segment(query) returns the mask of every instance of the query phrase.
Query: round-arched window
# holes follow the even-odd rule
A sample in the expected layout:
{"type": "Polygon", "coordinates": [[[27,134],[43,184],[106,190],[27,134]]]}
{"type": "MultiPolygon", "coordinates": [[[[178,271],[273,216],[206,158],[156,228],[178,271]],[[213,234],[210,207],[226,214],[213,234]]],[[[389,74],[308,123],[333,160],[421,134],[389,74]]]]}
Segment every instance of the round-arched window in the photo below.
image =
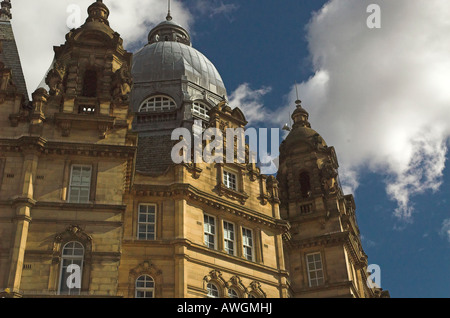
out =
{"type": "Polygon", "coordinates": [[[176,110],[177,106],[174,100],[167,96],[159,95],[157,96],[153,96],[144,101],[141,105],[139,109],[139,112],[166,112],[176,110]]]}
{"type": "Polygon", "coordinates": [[[65,244],[62,250],[61,269],[60,277],[59,294],[64,295],[79,295],[81,291],[81,279],[84,255],[84,248],[82,244],[78,242],[72,241],[65,244]]]}
{"type": "Polygon", "coordinates": [[[136,280],[135,297],[138,298],[154,298],[154,292],[155,284],[153,278],[148,275],[142,275],[136,280]]]}
{"type": "Polygon", "coordinates": [[[228,297],[231,298],[239,298],[239,296],[236,290],[232,288],[229,288],[228,291],[228,297]]]}
{"type": "Polygon", "coordinates": [[[208,283],[207,286],[207,294],[209,298],[218,298],[220,297],[219,292],[219,290],[216,285],[212,283],[208,283]]]}

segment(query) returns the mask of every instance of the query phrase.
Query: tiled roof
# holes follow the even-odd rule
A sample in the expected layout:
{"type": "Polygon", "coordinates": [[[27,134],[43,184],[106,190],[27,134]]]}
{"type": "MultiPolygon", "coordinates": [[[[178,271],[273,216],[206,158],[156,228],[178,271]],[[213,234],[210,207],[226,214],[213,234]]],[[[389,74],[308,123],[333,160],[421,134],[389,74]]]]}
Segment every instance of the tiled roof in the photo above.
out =
{"type": "Polygon", "coordinates": [[[142,172],[152,174],[163,174],[172,164],[171,153],[173,146],[176,142],[171,140],[171,135],[163,135],[161,136],[140,136],[138,142],[138,151],[136,161],[136,170],[142,172]]]}
{"type": "Polygon", "coordinates": [[[5,67],[12,70],[12,78],[14,83],[17,87],[20,93],[21,93],[25,96],[25,100],[28,101],[29,99],[25,80],[22,69],[20,58],[11,24],[9,21],[0,21],[0,40],[2,44],[2,49],[0,53],[0,61],[5,64],[5,67]]]}

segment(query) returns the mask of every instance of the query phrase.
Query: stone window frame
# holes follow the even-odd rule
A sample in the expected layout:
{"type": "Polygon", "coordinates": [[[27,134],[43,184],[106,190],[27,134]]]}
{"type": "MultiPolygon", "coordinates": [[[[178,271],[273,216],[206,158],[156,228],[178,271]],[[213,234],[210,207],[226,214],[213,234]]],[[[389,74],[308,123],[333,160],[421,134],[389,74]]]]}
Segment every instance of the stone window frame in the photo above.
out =
{"type": "Polygon", "coordinates": [[[267,298],[267,295],[263,290],[260,283],[256,281],[252,281],[249,286],[246,290],[247,298],[253,298],[249,296],[254,296],[254,298],[267,298]]]}
{"type": "MultiPolygon", "coordinates": [[[[135,298],[155,298],[155,281],[152,276],[151,276],[147,274],[143,274],[136,279],[135,284],[135,298]],[[152,283],[153,283],[153,287],[149,288],[147,287],[143,287],[141,288],[137,286],[138,280],[143,277],[148,278],[150,278],[152,283]],[[137,293],[140,291],[148,292],[151,291],[152,295],[152,297],[137,297],[137,293]]],[[[145,282],[147,282],[146,280],[145,282]]]]}
{"type": "Polygon", "coordinates": [[[238,297],[236,298],[245,298],[247,294],[247,289],[243,284],[241,278],[235,275],[236,276],[231,277],[229,281],[227,282],[226,287],[227,295],[226,293],[227,298],[232,298],[230,297],[229,296],[229,290],[232,289],[236,292],[238,297]]]}
{"type": "Polygon", "coordinates": [[[92,261],[93,243],[92,237],[85,232],[79,225],[70,225],[66,230],[56,235],[55,236],[53,241],[52,256],[52,262],[49,277],[49,290],[59,294],[60,278],[61,280],[62,263],[63,255],[62,257],[63,247],[70,242],[79,242],[84,248],[84,253],[82,270],[81,275],[82,278],[80,294],[87,293],[89,290],[90,278],[92,261]]]}
{"type": "Polygon", "coordinates": [[[245,191],[245,182],[244,178],[245,172],[245,168],[235,165],[237,164],[232,164],[216,163],[217,175],[217,184],[214,190],[219,196],[224,196],[230,199],[234,200],[239,201],[240,204],[245,205],[246,201],[248,200],[249,196],[245,191]],[[224,178],[225,172],[232,174],[236,176],[236,189],[232,189],[225,185],[224,178]]]}
{"type": "Polygon", "coordinates": [[[162,294],[163,278],[162,271],[158,268],[150,261],[144,261],[129,271],[128,280],[128,298],[135,298],[136,294],[136,283],[137,279],[141,276],[146,275],[150,276],[154,281],[154,298],[162,298],[162,294]]]}
{"type": "MultiPolygon", "coordinates": [[[[86,252],[85,249],[84,245],[80,242],[76,240],[72,241],[70,241],[66,243],[62,246],[61,253],[61,260],[59,277],[58,282],[58,289],[57,291],[58,295],[61,295],[61,291],[62,279],[64,278],[63,267],[64,261],[65,259],[76,260],[81,260],[80,272],[81,274],[81,279],[83,278],[84,258],[86,252]],[[64,252],[66,249],[67,245],[73,243],[77,244],[81,246],[83,250],[83,255],[81,256],[77,256],[73,255],[69,256],[64,256],[64,252]]],[[[78,293],[71,294],[71,290],[69,290],[69,294],[66,295],[69,296],[79,296],[81,293],[81,287],[78,293]]],[[[67,294],[62,294],[65,295],[67,294]]]]}
{"type": "Polygon", "coordinates": [[[249,262],[262,264],[264,263],[263,259],[262,244],[261,229],[258,227],[254,227],[250,223],[243,220],[232,220],[220,214],[216,214],[203,211],[203,231],[204,231],[204,216],[212,217],[215,221],[215,245],[214,249],[208,247],[205,243],[204,237],[205,231],[203,234],[203,240],[202,245],[209,249],[223,253],[228,256],[239,258],[249,262]],[[234,254],[230,254],[225,251],[224,222],[226,222],[234,225],[234,254]],[[244,254],[243,229],[250,230],[252,234],[252,239],[253,243],[252,250],[252,260],[247,259],[244,254]]]}
{"type": "Polygon", "coordinates": [[[242,255],[246,260],[253,262],[255,262],[256,257],[255,253],[256,255],[255,237],[254,230],[251,229],[247,227],[242,226],[241,228],[242,242],[242,255]],[[250,231],[251,233],[252,244],[251,248],[252,250],[252,254],[251,252],[252,259],[250,260],[246,257],[245,251],[244,238],[244,230],[250,231]]]}
{"type": "Polygon", "coordinates": [[[224,250],[227,255],[236,256],[237,254],[237,239],[238,235],[237,234],[238,228],[235,223],[224,219],[222,222],[221,226],[223,227],[222,230],[223,235],[222,240],[223,240],[224,250]],[[225,225],[226,223],[233,226],[233,240],[227,239],[225,236],[225,225]],[[233,252],[231,255],[226,249],[226,241],[229,241],[233,243],[233,252]]]}
{"type": "Polygon", "coordinates": [[[158,234],[157,230],[158,224],[158,204],[149,202],[139,202],[137,206],[137,210],[136,229],[136,234],[135,236],[137,240],[142,241],[153,241],[157,240],[158,234]],[[153,206],[155,207],[154,224],[154,238],[152,239],[140,239],[139,236],[140,232],[139,231],[139,226],[141,222],[139,221],[140,213],[140,207],[143,206],[153,206]]]}
{"type": "Polygon", "coordinates": [[[326,271],[324,259],[322,251],[310,251],[312,252],[305,253],[304,256],[305,263],[306,275],[307,280],[306,280],[308,288],[318,288],[326,284],[326,271]],[[311,271],[309,268],[309,264],[308,257],[312,255],[319,255],[320,257],[322,277],[323,282],[320,284],[312,286],[311,283],[311,279],[310,275],[311,271]]]}
{"type": "Polygon", "coordinates": [[[96,202],[97,182],[98,178],[99,163],[98,161],[76,160],[66,160],[64,169],[63,178],[63,186],[61,190],[61,200],[67,203],[78,204],[90,204],[96,202]],[[76,165],[83,166],[91,166],[91,176],[89,196],[89,201],[85,203],[75,203],[69,201],[70,197],[70,190],[73,166],[78,166],[76,165]]]}
{"type": "Polygon", "coordinates": [[[239,178],[238,174],[233,172],[228,169],[223,169],[223,182],[226,188],[239,192],[239,178]]]}
{"type": "Polygon", "coordinates": [[[212,284],[216,286],[218,290],[219,296],[215,298],[222,298],[225,296],[223,295],[228,295],[227,284],[225,280],[223,279],[221,271],[217,270],[212,270],[209,274],[204,277],[203,282],[203,287],[205,294],[206,297],[209,298],[208,291],[208,284],[212,284]]]}
{"type": "Polygon", "coordinates": [[[93,175],[93,165],[83,164],[72,164],[70,168],[70,172],[68,190],[67,201],[70,203],[84,204],[89,203],[91,195],[92,180],[94,176],[93,175]],[[90,170],[89,182],[88,197],[88,201],[86,202],[80,202],[80,198],[78,198],[78,202],[74,202],[70,201],[71,197],[72,188],[82,188],[82,186],[71,185],[73,180],[72,180],[74,172],[74,168],[78,168],[77,167],[81,168],[81,172],[82,174],[84,168],[89,168],[90,170]]]}
{"type": "Polygon", "coordinates": [[[219,226],[218,222],[218,218],[215,216],[207,213],[203,213],[203,245],[204,245],[209,249],[217,250],[219,245],[218,243],[219,241],[219,235],[218,230],[219,226]],[[207,233],[205,230],[205,216],[214,220],[214,227],[215,231],[212,235],[212,233],[207,233]],[[205,237],[206,234],[211,235],[214,237],[214,248],[212,248],[208,245],[206,244],[205,237]]]}

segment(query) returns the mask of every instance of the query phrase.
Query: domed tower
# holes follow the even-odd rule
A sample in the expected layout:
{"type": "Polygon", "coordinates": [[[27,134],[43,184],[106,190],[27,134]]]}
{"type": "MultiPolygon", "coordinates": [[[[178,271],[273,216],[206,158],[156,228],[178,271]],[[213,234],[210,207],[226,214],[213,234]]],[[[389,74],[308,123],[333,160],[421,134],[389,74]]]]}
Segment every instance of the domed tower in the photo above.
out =
{"type": "Polygon", "coordinates": [[[324,140],[310,125],[308,112],[301,106],[301,101],[296,101],[297,107],[292,116],[294,123],[289,134],[280,146],[280,163],[277,178],[279,182],[281,203],[280,208],[281,217],[291,224],[290,234],[285,244],[286,265],[290,274],[290,284],[293,297],[374,297],[374,291],[367,286],[367,257],[362,248],[355,212],[355,203],[352,195],[344,195],[338,180],[338,162],[334,148],[328,146],[324,140]]]}
{"type": "Polygon", "coordinates": [[[131,100],[131,107],[135,114],[134,129],[139,135],[139,148],[137,162],[137,171],[156,174],[163,173],[171,162],[170,154],[173,143],[171,139],[171,134],[174,129],[181,127],[191,128],[196,118],[206,123],[209,121],[208,111],[217,105],[227,94],[223,81],[215,66],[201,53],[192,47],[190,34],[181,26],[173,21],[170,11],[165,20],[150,31],[147,44],[133,56],[132,72],[134,84],[131,100]]]}

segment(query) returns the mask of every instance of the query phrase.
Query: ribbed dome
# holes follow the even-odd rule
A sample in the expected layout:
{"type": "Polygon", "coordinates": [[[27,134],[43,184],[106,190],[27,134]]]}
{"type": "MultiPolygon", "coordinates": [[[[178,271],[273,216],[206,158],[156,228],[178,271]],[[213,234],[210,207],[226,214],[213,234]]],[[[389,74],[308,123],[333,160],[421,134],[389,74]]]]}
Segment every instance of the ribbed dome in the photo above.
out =
{"type": "Polygon", "coordinates": [[[169,80],[180,80],[185,76],[187,80],[200,86],[220,96],[226,96],[226,89],[222,79],[215,66],[201,53],[192,47],[183,43],[172,41],[159,41],[147,45],[135,54],[133,58],[132,74],[134,79],[134,83],[142,83],[157,82],[169,80]]]}

